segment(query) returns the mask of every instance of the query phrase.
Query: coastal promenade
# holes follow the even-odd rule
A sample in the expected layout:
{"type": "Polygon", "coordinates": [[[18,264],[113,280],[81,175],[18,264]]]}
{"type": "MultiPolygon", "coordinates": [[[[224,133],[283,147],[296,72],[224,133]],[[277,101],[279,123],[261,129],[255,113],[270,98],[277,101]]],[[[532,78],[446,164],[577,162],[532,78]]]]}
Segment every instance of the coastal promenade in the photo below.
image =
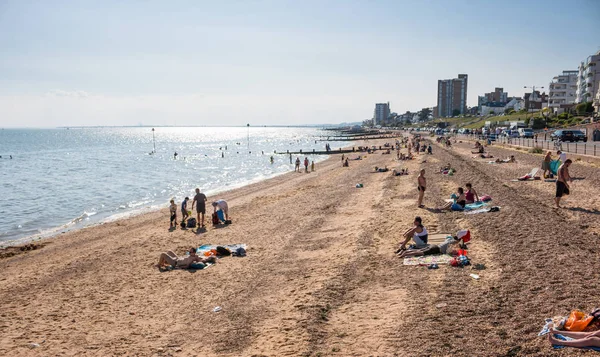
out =
{"type": "MultiPolygon", "coordinates": [[[[570,168],[573,176],[586,178],[573,183],[573,193],[565,201],[565,210],[553,209],[554,183],[509,181],[540,165],[538,155],[492,146],[489,150],[496,157],[516,156],[517,164],[492,165],[472,158],[470,144],[465,142],[448,150],[434,144],[433,155],[419,154],[415,160],[398,162],[378,151],[359,161],[350,153],[350,168],[342,168],[338,155],[316,165],[315,173],[290,173],[218,195],[229,202],[233,224],[222,228],[168,231],[168,211],[164,210],[67,233],[45,241],[44,247],[0,260],[0,355],[21,356],[73,355],[84,356],[136,355],[151,356],[491,356],[499,355],[546,356],[582,356],[588,353],[575,349],[554,351],[546,340],[536,336],[546,318],[580,308],[588,312],[597,305],[600,288],[599,208],[600,170],[592,164],[575,162],[570,168]],[[405,265],[394,254],[402,232],[409,228],[417,214],[431,233],[453,233],[460,229],[470,229],[473,235],[468,254],[474,263],[486,264],[477,281],[470,277],[471,269],[442,266],[437,270],[405,265]],[[208,269],[194,272],[179,270],[161,273],[154,267],[161,252],[172,249],[180,255],[193,245],[248,243],[247,258],[226,257],[208,269]],[[431,208],[442,206],[451,192],[470,181],[480,194],[490,194],[501,212],[471,215],[459,212],[437,213],[431,208]],[[416,208],[416,175],[424,167],[428,181],[424,209],[416,208]],[[408,168],[410,175],[394,177],[389,173],[375,173],[373,167],[408,168]],[[449,162],[456,170],[454,177],[434,173],[449,162]]],[[[384,140],[367,144],[384,145],[384,140]]]]}

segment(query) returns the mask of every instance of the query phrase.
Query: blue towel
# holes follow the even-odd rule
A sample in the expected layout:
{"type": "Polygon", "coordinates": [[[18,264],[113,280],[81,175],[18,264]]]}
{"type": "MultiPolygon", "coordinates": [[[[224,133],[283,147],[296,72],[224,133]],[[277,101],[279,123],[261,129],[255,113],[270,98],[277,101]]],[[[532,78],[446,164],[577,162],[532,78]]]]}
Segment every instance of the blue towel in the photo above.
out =
{"type": "MultiPolygon", "coordinates": [[[[558,334],[553,335],[558,339],[565,341],[569,341],[574,339],[573,338],[558,334]]],[[[600,352],[600,347],[584,347],[580,349],[593,350],[599,352],[600,352]]],[[[566,347],[570,347],[571,346],[554,345],[552,346],[556,349],[561,349],[566,347]]]]}
{"type": "Polygon", "coordinates": [[[466,205],[465,208],[467,210],[472,210],[480,208],[487,205],[488,204],[482,201],[478,201],[478,202],[471,203],[466,205]]]}
{"type": "Polygon", "coordinates": [[[558,169],[560,167],[561,163],[559,160],[555,160],[550,162],[550,170],[553,175],[557,175],[558,169]]]}

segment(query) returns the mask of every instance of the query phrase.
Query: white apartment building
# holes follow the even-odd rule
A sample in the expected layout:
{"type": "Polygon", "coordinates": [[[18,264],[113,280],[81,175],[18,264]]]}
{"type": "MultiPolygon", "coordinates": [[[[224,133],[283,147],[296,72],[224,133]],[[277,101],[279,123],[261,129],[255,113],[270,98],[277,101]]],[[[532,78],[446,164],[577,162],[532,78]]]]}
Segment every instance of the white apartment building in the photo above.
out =
{"type": "Polygon", "coordinates": [[[595,94],[600,86],[600,50],[595,55],[591,55],[583,62],[579,65],[577,88],[577,97],[576,101],[579,103],[584,102],[592,102],[595,94]]]}
{"type": "Polygon", "coordinates": [[[387,103],[376,103],[374,112],[373,123],[374,126],[379,125],[383,125],[387,122],[386,121],[390,114],[390,109],[389,102],[387,103]]]}
{"type": "Polygon", "coordinates": [[[565,105],[573,104],[576,103],[579,73],[579,70],[565,70],[559,75],[554,77],[549,86],[549,99],[548,97],[549,106],[553,111],[562,112],[565,105]]]}

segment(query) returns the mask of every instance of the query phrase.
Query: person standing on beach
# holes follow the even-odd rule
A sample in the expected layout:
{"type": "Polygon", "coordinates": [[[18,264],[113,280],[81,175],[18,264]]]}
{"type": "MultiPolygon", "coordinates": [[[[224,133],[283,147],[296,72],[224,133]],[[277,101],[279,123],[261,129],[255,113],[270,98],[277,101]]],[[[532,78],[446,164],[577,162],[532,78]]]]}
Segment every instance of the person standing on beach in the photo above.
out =
{"type": "Polygon", "coordinates": [[[314,172],[315,170],[315,166],[314,159],[311,163],[311,172],[314,172]]]}
{"type": "Polygon", "coordinates": [[[294,163],[293,162],[292,159],[292,155],[290,152],[289,156],[290,164],[294,163]]]}
{"type": "Polygon", "coordinates": [[[570,187],[567,181],[572,181],[568,169],[573,160],[568,159],[558,168],[558,178],[556,182],[556,195],[555,199],[556,207],[560,209],[560,199],[564,194],[569,195],[570,193],[570,187]]]}
{"type": "Polygon", "coordinates": [[[223,211],[226,220],[229,220],[228,208],[228,204],[225,200],[221,199],[218,200],[212,203],[212,205],[214,209],[214,213],[217,213],[217,209],[219,209],[223,211]]]}
{"type": "Polygon", "coordinates": [[[305,169],[305,173],[306,173],[310,172],[308,171],[309,161],[307,157],[305,157],[304,162],[305,169]]]}
{"type": "Polygon", "coordinates": [[[298,171],[296,172],[301,172],[299,171],[300,169],[300,160],[298,156],[295,162],[295,172],[298,171]]]}
{"type": "Polygon", "coordinates": [[[563,164],[566,162],[567,158],[565,153],[559,150],[558,152],[557,150],[557,154],[559,157],[560,162],[563,164]]]}
{"type": "Polygon", "coordinates": [[[170,210],[170,229],[176,228],[177,224],[177,217],[176,213],[177,211],[177,207],[173,199],[171,199],[169,208],[170,210]]]}
{"type": "Polygon", "coordinates": [[[194,205],[196,206],[197,218],[197,222],[201,222],[201,227],[204,227],[204,219],[206,211],[206,208],[205,203],[207,200],[207,198],[205,194],[201,193],[199,188],[195,189],[196,194],[194,197],[192,205],[192,210],[194,209],[194,205]],[[200,218],[200,214],[201,216],[201,221],[200,218]]]}
{"type": "Polygon", "coordinates": [[[181,205],[182,218],[182,222],[185,222],[186,220],[189,216],[187,209],[187,204],[189,200],[189,197],[185,197],[181,205]]]}
{"type": "Polygon", "coordinates": [[[424,193],[426,189],[426,185],[425,170],[421,168],[420,174],[418,177],[418,190],[419,194],[418,199],[418,207],[420,208],[424,208],[424,205],[422,204],[424,196],[424,193]]]}

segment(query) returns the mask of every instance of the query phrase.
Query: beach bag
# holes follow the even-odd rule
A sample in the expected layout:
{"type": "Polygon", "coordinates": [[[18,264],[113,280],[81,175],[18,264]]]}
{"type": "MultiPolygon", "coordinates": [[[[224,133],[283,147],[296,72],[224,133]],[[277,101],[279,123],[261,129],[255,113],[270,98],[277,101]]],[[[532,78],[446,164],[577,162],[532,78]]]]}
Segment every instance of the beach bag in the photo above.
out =
{"type": "Polygon", "coordinates": [[[186,223],[183,219],[180,224],[180,227],[183,229],[187,228],[186,227],[186,223]]]}
{"type": "Polygon", "coordinates": [[[212,216],[212,221],[213,225],[218,225],[220,222],[217,214],[215,213],[213,213],[212,216]]]}
{"type": "Polygon", "coordinates": [[[217,246],[216,248],[217,256],[230,256],[231,254],[230,250],[222,246],[217,246]]]}
{"type": "MultiPolygon", "coordinates": [[[[471,239],[470,231],[468,230],[461,230],[457,232],[457,238],[463,241],[463,243],[468,243],[471,239]]],[[[466,255],[465,253],[464,255],[466,255]]]]}
{"type": "Polygon", "coordinates": [[[583,331],[590,323],[593,320],[594,316],[589,316],[583,312],[578,310],[573,310],[570,314],[566,322],[565,323],[564,328],[569,331],[583,331]]]}
{"type": "Polygon", "coordinates": [[[195,218],[189,218],[187,221],[187,228],[195,228],[197,224],[197,222],[195,218]]]}
{"type": "Polygon", "coordinates": [[[491,196],[487,195],[483,195],[480,199],[482,200],[480,201],[487,202],[488,202],[492,200],[491,196]]]}

